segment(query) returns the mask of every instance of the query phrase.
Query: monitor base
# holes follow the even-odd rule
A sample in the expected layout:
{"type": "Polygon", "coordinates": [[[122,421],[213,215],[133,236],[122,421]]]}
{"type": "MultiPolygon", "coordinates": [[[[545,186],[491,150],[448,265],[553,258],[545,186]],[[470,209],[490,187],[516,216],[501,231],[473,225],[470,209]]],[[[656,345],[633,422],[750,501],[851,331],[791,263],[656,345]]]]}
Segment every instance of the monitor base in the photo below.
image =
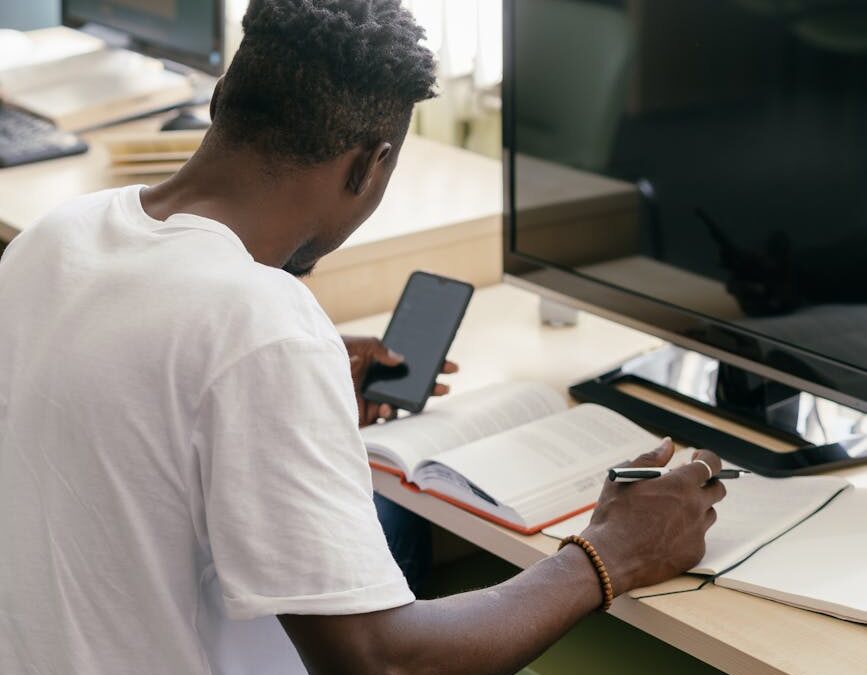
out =
{"type": "Polygon", "coordinates": [[[161,125],[160,131],[192,130],[202,130],[207,129],[211,126],[211,122],[201,117],[192,108],[181,108],[174,117],[168,119],[161,125]]]}
{"type": "Polygon", "coordinates": [[[669,345],[627,362],[616,370],[594,379],[570,386],[570,393],[576,400],[597,403],[618,411],[643,426],[692,446],[709,448],[728,461],[766,476],[778,477],[816,473],[867,462],[867,416],[861,412],[728,365],[700,354],[669,345]],[[627,392],[629,384],[666,396],[776,439],[794,449],[787,451],[772,450],[654,404],[627,392]]]}

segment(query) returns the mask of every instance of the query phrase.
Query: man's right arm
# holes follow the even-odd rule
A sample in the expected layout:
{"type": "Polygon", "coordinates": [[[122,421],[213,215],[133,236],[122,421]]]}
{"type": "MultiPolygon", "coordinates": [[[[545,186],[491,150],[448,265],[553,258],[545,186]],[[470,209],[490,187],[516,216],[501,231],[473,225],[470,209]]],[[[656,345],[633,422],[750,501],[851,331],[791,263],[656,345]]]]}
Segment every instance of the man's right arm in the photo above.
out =
{"type": "MultiPolygon", "coordinates": [[[[505,582],[490,588],[431,601],[418,601],[402,607],[368,614],[337,616],[286,615],[279,618],[312,674],[391,674],[489,675],[515,673],[563,635],[573,624],[602,605],[602,593],[596,571],[586,554],[578,546],[569,546],[505,582]]],[[[630,484],[606,484],[585,536],[596,548],[608,568],[616,594],[671,578],[695,565],[704,554],[704,535],[715,519],[713,507],[726,493],[719,481],[707,482],[707,469],[702,463],[683,466],[662,478],[630,484]]],[[[634,466],[660,466],[667,463],[673,453],[670,443],[635,460],[634,466]]],[[[714,454],[702,451],[699,457],[718,472],[721,463],[714,454]]]]}

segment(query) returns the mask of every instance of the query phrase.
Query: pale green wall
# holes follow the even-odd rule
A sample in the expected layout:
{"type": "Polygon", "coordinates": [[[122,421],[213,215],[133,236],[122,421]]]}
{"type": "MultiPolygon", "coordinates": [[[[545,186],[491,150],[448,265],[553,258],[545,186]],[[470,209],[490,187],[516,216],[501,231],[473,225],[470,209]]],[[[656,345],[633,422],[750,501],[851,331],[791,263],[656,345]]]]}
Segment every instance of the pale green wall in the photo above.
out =
{"type": "Polygon", "coordinates": [[[60,0],[0,0],[0,28],[11,28],[21,30],[26,30],[56,25],[60,22],[60,0]]]}

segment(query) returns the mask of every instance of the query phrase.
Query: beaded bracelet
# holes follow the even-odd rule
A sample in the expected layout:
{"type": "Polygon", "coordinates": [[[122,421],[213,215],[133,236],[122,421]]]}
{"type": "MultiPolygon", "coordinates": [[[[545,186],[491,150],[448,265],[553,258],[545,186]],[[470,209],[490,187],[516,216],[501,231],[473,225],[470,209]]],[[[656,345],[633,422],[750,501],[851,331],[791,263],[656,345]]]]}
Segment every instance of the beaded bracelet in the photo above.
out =
{"type": "Polygon", "coordinates": [[[587,555],[590,559],[597,573],[604,596],[602,607],[602,611],[607,611],[612,605],[614,598],[614,593],[612,584],[604,563],[593,545],[587,540],[580,536],[572,535],[563,539],[560,544],[558,550],[560,550],[570,544],[574,544],[580,547],[587,555]]]}

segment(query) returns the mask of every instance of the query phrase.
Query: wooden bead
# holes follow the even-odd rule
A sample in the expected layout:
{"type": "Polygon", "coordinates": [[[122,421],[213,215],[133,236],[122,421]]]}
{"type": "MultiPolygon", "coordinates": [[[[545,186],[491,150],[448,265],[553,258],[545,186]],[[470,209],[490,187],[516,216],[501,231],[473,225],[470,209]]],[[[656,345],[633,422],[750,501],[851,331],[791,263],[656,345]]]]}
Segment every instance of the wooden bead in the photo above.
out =
{"type": "Polygon", "coordinates": [[[610,607],[614,599],[613,586],[605,565],[595,548],[591,543],[582,537],[574,535],[562,539],[558,551],[567,545],[572,544],[579,546],[586,554],[595,568],[603,593],[603,599],[602,610],[607,611],[610,607]]]}

